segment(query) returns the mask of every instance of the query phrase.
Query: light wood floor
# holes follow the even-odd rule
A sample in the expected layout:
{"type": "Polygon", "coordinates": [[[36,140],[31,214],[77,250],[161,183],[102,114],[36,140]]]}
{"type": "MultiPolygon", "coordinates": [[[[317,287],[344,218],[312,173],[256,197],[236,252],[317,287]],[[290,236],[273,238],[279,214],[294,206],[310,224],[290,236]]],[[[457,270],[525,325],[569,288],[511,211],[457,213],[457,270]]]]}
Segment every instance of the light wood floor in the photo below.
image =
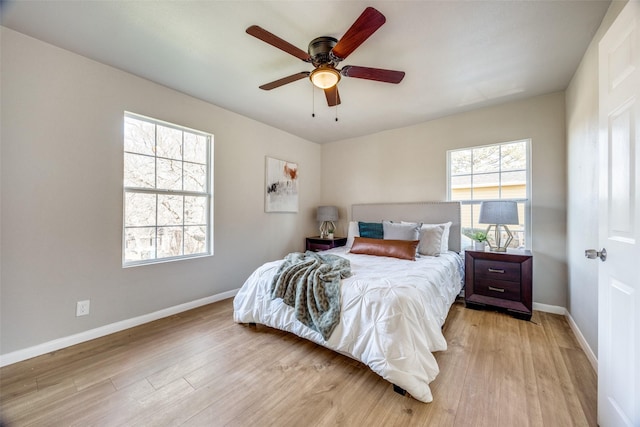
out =
{"type": "Polygon", "coordinates": [[[596,375],[562,316],[535,312],[531,322],[518,320],[501,313],[465,309],[461,302],[454,304],[444,327],[449,349],[436,355],[441,371],[432,385],[434,402],[426,404],[393,392],[392,386],[360,363],[289,334],[262,326],[237,325],[232,320],[232,300],[227,300],[2,368],[0,372],[0,397],[2,416],[9,426],[64,426],[68,425],[145,426],[185,425],[192,426],[302,426],[311,425],[380,426],[413,425],[448,426],[596,426],[596,375]]]}

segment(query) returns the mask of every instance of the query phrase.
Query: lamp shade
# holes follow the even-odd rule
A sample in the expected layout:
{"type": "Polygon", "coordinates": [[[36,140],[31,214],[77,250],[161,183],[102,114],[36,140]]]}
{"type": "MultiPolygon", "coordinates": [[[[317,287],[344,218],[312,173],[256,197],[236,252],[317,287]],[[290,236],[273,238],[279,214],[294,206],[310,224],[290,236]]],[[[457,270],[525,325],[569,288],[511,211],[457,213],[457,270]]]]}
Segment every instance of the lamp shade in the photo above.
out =
{"type": "Polygon", "coordinates": [[[338,221],[338,208],[334,206],[319,206],[317,209],[317,221],[338,221]]]}
{"type": "Polygon", "coordinates": [[[486,224],[504,224],[515,225],[519,224],[517,202],[513,201],[486,201],[481,203],[479,218],[479,223],[486,224]]]}

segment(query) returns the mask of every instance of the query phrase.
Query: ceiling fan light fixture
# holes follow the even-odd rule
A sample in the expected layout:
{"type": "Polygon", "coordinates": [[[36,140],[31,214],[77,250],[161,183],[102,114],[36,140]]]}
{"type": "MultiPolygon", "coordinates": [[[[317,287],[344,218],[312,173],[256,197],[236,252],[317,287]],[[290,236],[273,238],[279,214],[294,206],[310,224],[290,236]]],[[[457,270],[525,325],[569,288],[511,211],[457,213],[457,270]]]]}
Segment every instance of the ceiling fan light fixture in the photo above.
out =
{"type": "Polygon", "coordinates": [[[317,87],[324,90],[332,87],[336,85],[339,81],[341,76],[339,72],[335,69],[331,67],[319,67],[312,71],[309,77],[312,83],[317,87]]]}

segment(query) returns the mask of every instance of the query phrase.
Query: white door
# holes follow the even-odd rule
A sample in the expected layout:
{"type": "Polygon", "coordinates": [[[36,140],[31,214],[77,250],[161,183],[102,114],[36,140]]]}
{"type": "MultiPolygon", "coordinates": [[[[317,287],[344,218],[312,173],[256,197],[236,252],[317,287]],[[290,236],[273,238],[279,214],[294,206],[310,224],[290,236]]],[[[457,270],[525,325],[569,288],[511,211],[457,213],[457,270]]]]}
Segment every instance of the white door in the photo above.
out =
{"type": "Polygon", "coordinates": [[[601,248],[606,248],[607,260],[599,263],[598,394],[598,422],[601,427],[640,426],[640,205],[640,98],[640,1],[630,0],[601,41],[599,48],[600,140],[600,190],[599,235],[601,248]]]}

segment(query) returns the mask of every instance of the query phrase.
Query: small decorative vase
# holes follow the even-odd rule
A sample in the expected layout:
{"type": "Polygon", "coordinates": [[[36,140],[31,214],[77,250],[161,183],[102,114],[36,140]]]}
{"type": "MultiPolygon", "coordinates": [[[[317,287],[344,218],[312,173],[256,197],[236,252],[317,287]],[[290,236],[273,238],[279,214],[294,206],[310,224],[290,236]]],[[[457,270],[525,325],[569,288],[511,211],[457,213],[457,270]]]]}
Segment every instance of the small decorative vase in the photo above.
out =
{"type": "Polygon", "coordinates": [[[483,242],[474,241],[474,249],[477,251],[484,251],[485,249],[485,244],[484,240],[483,242]]]}
{"type": "Polygon", "coordinates": [[[329,239],[333,239],[334,237],[334,233],[328,233],[328,234],[327,238],[329,239]]]}

